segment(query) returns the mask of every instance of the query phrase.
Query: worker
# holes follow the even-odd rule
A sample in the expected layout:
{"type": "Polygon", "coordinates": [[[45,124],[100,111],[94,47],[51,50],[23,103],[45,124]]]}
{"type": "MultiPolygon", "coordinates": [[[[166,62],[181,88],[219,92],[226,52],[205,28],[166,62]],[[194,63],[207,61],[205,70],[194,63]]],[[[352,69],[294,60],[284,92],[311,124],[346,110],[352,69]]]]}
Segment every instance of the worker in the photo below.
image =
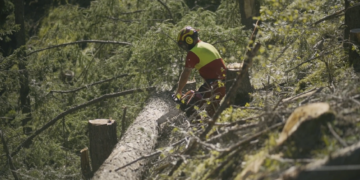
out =
{"type": "MultiPolygon", "coordinates": [[[[181,100],[187,109],[185,110],[188,117],[196,111],[197,107],[202,107],[205,103],[207,106],[206,111],[211,118],[219,106],[221,99],[225,96],[226,92],[224,82],[226,75],[226,66],[217,49],[211,44],[201,41],[197,30],[189,26],[186,26],[178,32],[177,43],[179,47],[187,51],[187,55],[185,61],[185,66],[179,78],[177,89],[173,97],[173,98],[181,100]],[[186,84],[193,68],[196,69],[204,80],[204,82],[197,91],[192,90],[187,92],[183,95],[182,91],[186,84]]],[[[196,117],[199,118],[198,114],[196,117]]]]}

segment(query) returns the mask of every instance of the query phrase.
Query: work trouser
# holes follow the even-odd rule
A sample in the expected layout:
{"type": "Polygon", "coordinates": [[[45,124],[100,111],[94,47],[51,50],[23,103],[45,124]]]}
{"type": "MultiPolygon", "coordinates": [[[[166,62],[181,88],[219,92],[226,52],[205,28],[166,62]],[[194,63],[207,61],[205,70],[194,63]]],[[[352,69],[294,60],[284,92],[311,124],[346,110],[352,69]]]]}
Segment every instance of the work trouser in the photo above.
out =
{"type": "MultiPolygon", "coordinates": [[[[205,104],[205,110],[211,118],[214,114],[217,108],[219,107],[221,99],[225,96],[226,92],[225,84],[222,80],[218,80],[214,79],[216,80],[206,80],[203,85],[201,85],[199,89],[196,91],[191,90],[184,94],[182,97],[185,103],[182,108],[186,113],[187,116],[189,117],[195,113],[197,109],[204,106],[205,104]]],[[[195,117],[200,118],[199,114],[195,117]]]]}

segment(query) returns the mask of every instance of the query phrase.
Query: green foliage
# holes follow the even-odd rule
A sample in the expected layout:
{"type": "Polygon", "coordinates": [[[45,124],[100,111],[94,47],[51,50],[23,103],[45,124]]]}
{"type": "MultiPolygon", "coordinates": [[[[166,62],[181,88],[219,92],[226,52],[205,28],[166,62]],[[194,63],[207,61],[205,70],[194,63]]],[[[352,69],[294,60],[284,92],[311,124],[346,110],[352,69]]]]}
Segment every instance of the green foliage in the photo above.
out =
{"type": "MultiPolygon", "coordinates": [[[[56,116],[71,108],[106,94],[151,86],[155,86],[162,90],[169,90],[177,81],[184,64],[185,52],[178,48],[175,41],[178,31],[186,25],[192,26],[199,30],[201,40],[213,44],[218,50],[226,63],[242,62],[252,32],[243,30],[240,21],[239,5],[237,1],[231,0],[207,2],[217,7],[209,10],[204,6],[188,7],[189,1],[163,0],[171,12],[157,1],[133,1],[104,0],[91,2],[90,6],[82,7],[62,1],[56,1],[41,20],[36,35],[30,37],[26,48],[16,50],[12,55],[4,58],[0,55],[0,113],[0,129],[4,131],[10,150],[13,150],[29,136],[22,133],[22,120],[25,116],[21,111],[18,103],[21,73],[17,64],[26,62],[29,78],[31,105],[33,119],[29,125],[35,130],[43,126],[56,116]],[[107,44],[86,42],[44,50],[29,55],[23,60],[20,55],[56,45],[83,40],[97,40],[123,42],[128,42],[132,45],[107,44]],[[118,76],[126,73],[130,76],[118,78],[98,85],[89,86],[93,83],[118,76]],[[64,81],[60,75],[66,71],[72,71],[74,75],[71,81],[64,81]],[[70,93],[59,93],[54,91],[69,91],[83,86],[87,88],[70,93]]],[[[316,21],[343,8],[343,1],[337,0],[316,1],[290,0],[262,0],[260,16],[261,23],[257,38],[263,44],[250,71],[252,83],[255,89],[263,88],[265,84],[274,84],[273,97],[256,92],[252,94],[254,100],[246,106],[269,109],[281,98],[277,94],[293,95],[315,87],[331,86],[330,77],[336,85],[350,74],[346,68],[345,54],[341,47],[342,30],[338,28],[344,22],[343,18],[334,18],[315,25],[316,21]],[[324,39],[324,49],[313,49],[314,44],[324,39]],[[292,87],[287,89],[278,84],[285,84],[292,87]]],[[[12,159],[23,179],[80,179],[80,150],[88,145],[87,133],[87,121],[91,119],[110,118],[121,121],[123,113],[123,107],[127,107],[126,122],[127,126],[134,120],[149,96],[149,93],[138,93],[102,101],[68,115],[34,139],[29,149],[23,149],[12,159]]],[[[195,179],[209,175],[209,170],[215,170],[218,164],[225,162],[222,172],[231,165],[233,169],[244,169],[236,163],[242,159],[249,160],[245,153],[238,153],[237,157],[228,162],[226,158],[218,158],[219,154],[215,151],[198,150],[195,155],[210,155],[204,159],[191,159],[176,171],[177,175],[184,173],[188,177],[195,179]]],[[[231,107],[224,111],[220,118],[219,123],[233,122],[260,114],[259,110],[231,107]]],[[[8,41],[8,36],[20,28],[14,23],[14,16],[10,13],[0,31],[0,40],[8,41]]],[[[276,160],[267,158],[264,166],[272,173],[285,166],[276,160]]],[[[11,173],[8,169],[7,160],[4,155],[0,160],[2,177],[11,178],[11,173]]],[[[323,140],[328,146],[327,153],[337,148],[332,139],[327,136],[323,140]]],[[[275,147],[275,135],[270,135],[270,140],[265,142],[265,150],[275,147]]],[[[238,135],[225,140],[220,144],[230,144],[235,142],[238,135]]],[[[174,128],[172,132],[172,136],[180,136],[183,130],[174,128]]],[[[11,2],[6,0],[7,6],[5,13],[13,12],[11,2]]],[[[191,79],[196,79],[199,83],[203,81],[197,73],[192,73],[191,79]]],[[[251,154],[260,154],[268,151],[260,150],[251,154]]],[[[168,179],[168,176],[159,175],[159,179],[168,179]]],[[[178,152],[172,148],[168,154],[178,152]]],[[[253,119],[248,122],[259,122],[259,119],[253,119]]],[[[244,136],[254,131],[244,131],[244,136]]],[[[166,154],[162,154],[161,158],[166,158],[166,154]]],[[[196,130],[188,133],[194,135],[196,130]]],[[[4,153],[1,145],[0,153],[4,153]]],[[[196,127],[197,130],[205,127],[196,127]]]]}

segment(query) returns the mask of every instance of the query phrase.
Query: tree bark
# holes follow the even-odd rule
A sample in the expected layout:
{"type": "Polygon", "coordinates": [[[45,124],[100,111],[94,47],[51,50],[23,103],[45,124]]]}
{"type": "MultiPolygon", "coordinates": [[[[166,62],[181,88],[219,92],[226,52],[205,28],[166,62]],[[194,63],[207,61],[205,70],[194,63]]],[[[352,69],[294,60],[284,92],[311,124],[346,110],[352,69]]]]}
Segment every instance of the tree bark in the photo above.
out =
{"type": "Polygon", "coordinates": [[[85,148],[80,151],[81,155],[81,169],[84,180],[85,178],[86,180],[91,178],[92,174],[90,163],[89,154],[88,148],[85,148]]]}
{"type": "Polygon", "coordinates": [[[137,179],[141,179],[142,172],[144,171],[144,166],[147,162],[147,158],[141,158],[152,153],[157,141],[158,131],[158,125],[157,120],[163,116],[171,116],[174,114],[169,113],[172,107],[173,109],[176,104],[171,101],[170,94],[165,93],[161,95],[152,97],[148,102],[143,110],[134,121],[132,125],[128,129],[122,138],[118,143],[109,157],[93,176],[93,179],[108,179],[106,180],[115,179],[124,179],[128,180],[137,179]]]}
{"type": "Polygon", "coordinates": [[[254,29],[254,28],[253,24],[257,23],[255,22],[257,21],[252,18],[260,15],[260,0],[238,0],[240,10],[241,18],[241,22],[245,27],[245,29],[254,29]]]}
{"type": "MultiPolygon", "coordinates": [[[[350,44],[344,44],[345,48],[349,48],[349,62],[353,67],[355,71],[356,72],[360,72],[360,57],[359,53],[353,50],[352,49],[352,43],[358,46],[359,47],[360,46],[360,42],[357,38],[353,38],[354,36],[355,35],[351,35],[350,31],[354,29],[360,28],[360,19],[359,21],[360,13],[360,6],[358,6],[351,8],[350,1],[346,0],[345,1],[345,9],[347,9],[345,13],[345,22],[346,26],[344,34],[345,39],[346,39],[350,40],[350,44]]],[[[359,0],[355,2],[360,2],[359,0]]]]}
{"type": "Polygon", "coordinates": [[[90,150],[90,154],[92,167],[93,171],[96,171],[103,163],[108,157],[111,153],[113,149],[117,142],[116,123],[116,121],[107,119],[96,119],[94,120],[89,120],[88,125],[89,130],[90,150]]]}
{"type": "MultiPolygon", "coordinates": [[[[32,130],[32,128],[26,126],[31,119],[31,106],[29,94],[30,90],[29,85],[28,73],[26,69],[27,60],[26,59],[26,54],[23,48],[19,54],[19,69],[20,69],[22,73],[20,77],[20,102],[22,114],[25,114],[26,116],[22,121],[22,123],[24,134],[29,134],[32,130]]],[[[15,23],[21,26],[19,31],[15,33],[16,41],[16,48],[20,48],[20,47],[25,45],[26,43],[25,29],[24,20],[24,1],[22,0],[15,0],[13,1],[15,8],[15,23]]],[[[28,147],[31,143],[32,142],[30,142],[23,147],[28,147]]]]}
{"type": "MultiPolygon", "coordinates": [[[[250,81],[249,73],[247,70],[244,75],[242,81],[241,79],[241,84],[239,88],[237,89],[234,101],[233,102],[234,105],[240,105],[244,106],[247,103],[251,101],[251,97],[249,93],[253,93],[253,88],[250,81]]],[[[242,65],[239,63],[235,63],[237,64],[232,64],[228,65],[226,75],[226,84],[225,84],[227,92],[228,92],[232,84],[236,79],[241,70],[242,65]]]]}

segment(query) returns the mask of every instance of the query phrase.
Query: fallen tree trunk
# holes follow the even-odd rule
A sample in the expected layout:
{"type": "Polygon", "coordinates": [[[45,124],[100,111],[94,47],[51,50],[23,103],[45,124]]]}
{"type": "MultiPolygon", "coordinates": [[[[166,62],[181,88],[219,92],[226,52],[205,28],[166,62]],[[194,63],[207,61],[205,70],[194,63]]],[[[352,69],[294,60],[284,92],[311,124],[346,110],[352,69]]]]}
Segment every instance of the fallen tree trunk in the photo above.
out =
{"type": "Polygon", "coordinates": [[[123,168],[118,168],[124,166],[137,159],[152,152],[157,142],[158,131],[157,127],[158,125],[157,120],[161,117],[169,113],[172,106],[171,103],[170,95],[166,93],[152,97],[148,102],[142,111],[127,130],[123,137],[117,144],[111,154],[94,174],[93,179],[125,179],[129,180],[134,179],[140,179],[144,168],[143,168],[147,161],[146,159],[142,159],[123,168]]]}

